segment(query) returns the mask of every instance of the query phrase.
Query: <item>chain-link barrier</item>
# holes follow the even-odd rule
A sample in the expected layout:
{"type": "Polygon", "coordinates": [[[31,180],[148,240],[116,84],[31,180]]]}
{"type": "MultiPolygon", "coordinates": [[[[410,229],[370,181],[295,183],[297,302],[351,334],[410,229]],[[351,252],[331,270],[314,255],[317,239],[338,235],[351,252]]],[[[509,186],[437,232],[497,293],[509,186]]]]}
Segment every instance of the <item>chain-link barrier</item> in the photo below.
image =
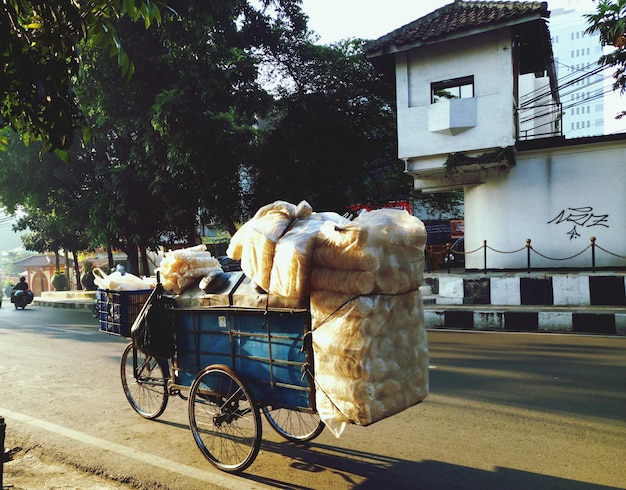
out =
{"type": "Polygon", "coordinates": [[[525,245],[518,249],[509,251],[499,250],[488,245],[486,240],[483,241],[483,245],[471,251],[459,250],[455,249],[451,244],[427,246],[425,250],[426,260],[429,265],[428,270],[436,270],[442,267],[447,267],[449,273],[452,265],[451,259],[454,255],[465,256],[478,252],[482,250],[484,255],[484,271],[487,272],[487,250],[497,253],[504,254],[514,254],[527,250],[527,268],[529,273],[531,269],[531,252],[547,260],[562,262],[570,260],[580,256],[591,249],[591,264],[590,268],[595,272],[596,263],[595,256],[596,248],[614,257],[626,260],[626,256],[608,250],[596,244],[596,238],[591,236],[590,240],[592,242],[580,251],[572,255],[565,257],[552,257],[542,253],[534,248],[531,244],[531,239],[527,239],[525,245]]]}

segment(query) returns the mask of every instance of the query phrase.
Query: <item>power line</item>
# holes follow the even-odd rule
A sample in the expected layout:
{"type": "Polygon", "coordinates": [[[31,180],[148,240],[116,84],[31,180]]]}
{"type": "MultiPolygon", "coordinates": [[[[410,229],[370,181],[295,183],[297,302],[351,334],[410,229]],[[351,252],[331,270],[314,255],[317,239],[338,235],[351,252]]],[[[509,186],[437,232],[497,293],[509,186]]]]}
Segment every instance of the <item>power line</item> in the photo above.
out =
{"type": "MultiPolygon", "coordinates": [[[[604,96],[613,92],[612,84],[607,84],[612,75],[597,76],[605,70],[604,66],[593,64],[584,65],[580,68],[558,62],[556,63],[567,68],[571,71],[558,78],[556,82],[561,101],[560,110],[563,113],[571,111],[571,115],[575,115],[573,111],[579,107],[586,107],[589,112],[589,104],[597,100],[602,100],[604,96]],[[569,102],[561,102],[569,97],[569,102]]],[[[555,113],[556,106],[553,101],[550,85],[546,84],[520,97],[520,104],[518,110],[520,115],[525,112],[532,111],[527,117],[520,117],[521,124],[527,124],[534,120],[543,119],[555,113]]],[[[551,120],[536,125],[524,131],[534,131],[544,126],[551,125],[555,122],[551,120]]],[[[600,126],[596,121],[593,126],[600,126]]]]}

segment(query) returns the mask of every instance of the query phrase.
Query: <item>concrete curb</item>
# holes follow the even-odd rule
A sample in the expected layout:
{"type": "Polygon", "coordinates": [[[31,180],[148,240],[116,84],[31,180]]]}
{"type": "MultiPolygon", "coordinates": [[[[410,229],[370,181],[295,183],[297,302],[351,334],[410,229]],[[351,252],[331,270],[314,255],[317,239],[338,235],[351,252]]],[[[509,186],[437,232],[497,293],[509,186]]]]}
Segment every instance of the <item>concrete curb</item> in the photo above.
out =
{"type": "Polygon", "coordinates": [[[33,305],[37,306],[46,307],[60,308],[71,309],[86,309],[90,310],[93,308],[94,302],[93,300],[68,299],[62,300],[55,300],[38,298],[34,298],[33,305]]]}
{"type": "Polygon", "coordinates": [[[474,305],[453,305],[425,304],[424,309],[426,325],[430,328],[441,329],[487,330],[565,333],[582,333],[615,335],[626,336],[626,308],[598,307],[578,307],[566,306],[560,307],[522,306],[474,305]]]}

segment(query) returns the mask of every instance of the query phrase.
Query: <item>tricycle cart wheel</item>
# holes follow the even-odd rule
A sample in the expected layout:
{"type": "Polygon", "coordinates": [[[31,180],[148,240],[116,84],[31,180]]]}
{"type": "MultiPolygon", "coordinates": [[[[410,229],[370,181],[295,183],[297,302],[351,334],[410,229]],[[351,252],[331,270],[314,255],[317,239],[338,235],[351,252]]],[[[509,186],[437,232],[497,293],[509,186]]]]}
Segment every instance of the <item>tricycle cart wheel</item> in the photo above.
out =
{"type": "Polygon", "coordinates": [[[232,369],[224,365],[212,365],[207,367],[196,376],[190,388],[188,405],[190,427],[197,445],[207,459],[218,469],[231,473],[242,471],[252,463],[258,454],[261,442],[262,429],[259,408],[253,395],[232,369]]]}
{"type": "Polygon", "coordinates": [[[148,356],[136,348],[131,341],[125,348],[121,361],[121,380],[126,397],[134,410],[143,417],[149,419],[155,419],[163,413],[167,405],[169,396],[167,386],[169,370],[167,366],[167,361],[148,356]]]}
{"type": "Polygon", "coordinates": [[[286,409],[273,409],[270,407],[263,407],[263,412],[266,418],[274,430],[280,435],[286,439],[293,442],[302,442],[311,441],[321,434],[325,426],[317,413],[312,413],[286,409]]]}

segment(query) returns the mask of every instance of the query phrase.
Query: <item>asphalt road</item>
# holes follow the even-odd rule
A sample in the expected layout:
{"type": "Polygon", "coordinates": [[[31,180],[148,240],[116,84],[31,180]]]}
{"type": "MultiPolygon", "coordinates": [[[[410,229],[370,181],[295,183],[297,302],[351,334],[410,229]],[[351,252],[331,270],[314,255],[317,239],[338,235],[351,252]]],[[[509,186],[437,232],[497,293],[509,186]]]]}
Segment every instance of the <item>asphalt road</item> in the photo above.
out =
{"type": "Polygon", "coordinates": [[[119,377],[119,360],[126,340],[98,332],[97,322],[85,311],[31,307],[16,311],[6,302],[0,310],[0,414],[7,422],[6,448],[25,459],[5,465],[4,484],[24,488],[152,488],[175,489],[222,488],[346,489],[401,488],[445,490],[452,489],[625,489],[626,481],[626,338],[570,335],[429,331],[431,360],[430,395],[423,403],[368,427],[349,426],[339,440],[327,431],[309,445],[295,445],[282,440],[265,423],[261,451],[252,466],[240,476],[227,475],[213,468],[196,448],[188,424],[186,402],[174,397],[158,421],[146,421],[134,413],[123,395],[119,377]],[[48,469],[47,477],[36,477],[31,456],[42,458],[48,469]],[[33,473],[32,487],[17,479],[20,467],[33,473]],[[81,484],[68,465],[87,470],[81,484]],[[53,481],[49,462],[57,462],[53,481]]]}

